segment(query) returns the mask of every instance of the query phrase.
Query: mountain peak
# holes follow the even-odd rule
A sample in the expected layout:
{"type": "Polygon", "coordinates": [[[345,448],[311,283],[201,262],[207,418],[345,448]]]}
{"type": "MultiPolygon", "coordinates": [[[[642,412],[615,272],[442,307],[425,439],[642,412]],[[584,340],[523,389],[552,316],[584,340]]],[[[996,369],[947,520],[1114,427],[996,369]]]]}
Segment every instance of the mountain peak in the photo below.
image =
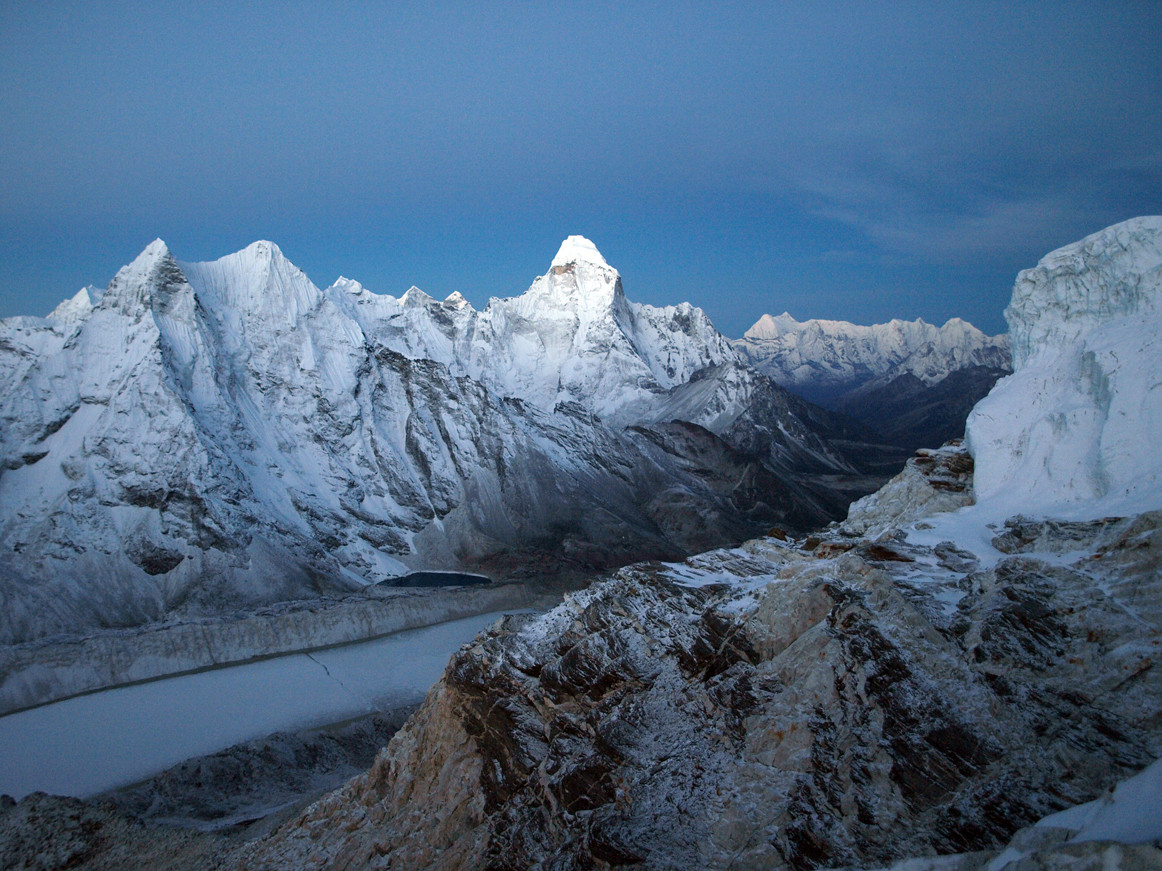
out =
{"type": "Polygon", "coordinates": [[[69,325],[81,322],[87,319],[92,310],[103,294],[103,290],[94,286],[90,285],[78,291],[74,296],[63,301],[59,304],[46,317],[61,324],[69,325]]]}
{"type": "Polygon", "coordinates": [[[161,238],[156,238],[129,264],[121,270],[129,270],[136,274],[147,274],[160,260],[172,256],[167,244],[161,238]]]}
{"type": "Polygon", "coordinates": [[[170,250],[164,241],[159,238],[152,242],[129,264],[119,269],[102,296],[102,305],[126,312],[137,310],[150,296],[149,286],[151,279],[162,265],[167,263],[176,269],[170,250]]]}
{"type": "Polygon", "coordinates": [[[242,260],[260,264],[273,263],[286,260],[285,256],[277,244],[268,240],[259,240],[252,243],[234,255],[242,260]]]}
{"type": "Polygon", "coordinates": [[[180,265],[187,279],[203,300],[214,300],[249,314],[264,312],[270,324],[293,325],[299,314],[311,310],[317,303],[320,293],[307,276],[287,258],[274,242],[259,240],[236,252],[214,261],[186,263],[180,265]]]}
{"type": "Polygon", "coordinates": [[[564,266],[570,263],[583,262],[606,267],[609,266],[592,241],[580,235],[571,235],[564,240],[550,267],[564,266]]]}

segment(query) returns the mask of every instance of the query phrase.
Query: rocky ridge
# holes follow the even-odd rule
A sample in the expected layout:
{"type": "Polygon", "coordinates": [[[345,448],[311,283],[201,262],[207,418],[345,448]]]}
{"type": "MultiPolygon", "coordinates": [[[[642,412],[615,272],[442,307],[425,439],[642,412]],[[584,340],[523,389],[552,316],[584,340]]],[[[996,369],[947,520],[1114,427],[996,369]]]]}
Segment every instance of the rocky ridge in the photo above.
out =
{"type": "MultiPolygon", "coordinates": [[[[1162,598],[1156,582],[1162,559],[1162,511],[1062,528],[1040,520],[1031,541],[1028,528],[995,564],[951,542],[922,547],[895,533],[871,539],[841,527],[805,540],[761,539],[678,563],[628,567],[540,618],[509,619],[458,653],[418,714],[397,736],[370,772],[308,809],[300,819],[243,851],[239,867],[500,868],[799,868],[884,864],[913,855],[996,853],[1019,828],[1063,808],[1097,797],[1162,754],[1162,686],[1156,664],[1162,652],[1162,598]]],[[[948,465],[922,463],[893,486],[912,503],[917,485],[928,479],[935,505],[946,491],[948,465]]],[[[969,462],[964,451],[946,451],[953,466],[969,462]]]]}

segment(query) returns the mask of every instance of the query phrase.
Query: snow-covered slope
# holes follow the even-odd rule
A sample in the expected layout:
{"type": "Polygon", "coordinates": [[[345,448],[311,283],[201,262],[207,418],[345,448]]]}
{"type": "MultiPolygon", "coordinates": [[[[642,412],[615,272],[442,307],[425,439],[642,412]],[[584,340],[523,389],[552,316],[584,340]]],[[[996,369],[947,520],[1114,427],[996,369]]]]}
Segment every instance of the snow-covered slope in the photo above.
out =
{"type": "Polygon", "coordinates": [[[1010,361],[1006,336],[989,337],[964,320],[955,317],[939,328],[920,320],[909,322],[895,319],[886,324],[858,325],[842,321],[812,319],[801,323],[786,313],[778,316],[764,315],[733,345],[751,365],[807,398],[828,404],[841,397],[869,390],[908,373],[929,387],[958,370],[976,366],[1006,369],[1010,361]]]}
{"type": "Polygon", "coordinates": [[[46,319],[13,318],[0,325],[0,642],[86,626],[133,624],[174,611],[215,611],[375,582],[415,567],[478,566],[489,570],[584,571],[741,538],[773,522],[801,527],[823,521],[835,500],[786,476],[798,470],[850,471],[804,406],[740,364],[729,344],[698,308],[637,306],[625,298],[619,277],[587,240],[572,236],[526,294],[475,310],[457,293],[440,303],[414,287],[398,299],[374,294],[346,278],[321,291],[269,241],[211,263],[179,263],[160,239],[119,272],[103,294],[87,288],[46,319]],[[696,425],[677,439],[651,429],[676,417],[696,425]]]}
{"type": "Polygon", "coordinates": [[[1006,315],[1012,336],[1014,375],[1002,380],[968,418],[968,442],[976,462],[977,500],[1016,505],[1026,509],[1090,517],[1162,507],[1162,457],[1155,442],[1162,429],[1162,217],[1143,217],[1121,223],[1051,253],[1018,277],[1006,315]]]}

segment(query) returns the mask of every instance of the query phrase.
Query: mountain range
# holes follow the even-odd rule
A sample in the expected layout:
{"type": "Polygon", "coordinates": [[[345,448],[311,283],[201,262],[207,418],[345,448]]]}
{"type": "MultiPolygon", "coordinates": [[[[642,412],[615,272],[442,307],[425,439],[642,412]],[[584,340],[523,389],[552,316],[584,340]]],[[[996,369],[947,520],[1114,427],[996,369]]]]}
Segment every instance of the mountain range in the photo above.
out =
{"type": "MultiPolygon", "coordinates": [[[[840,516],[851,499],[872,489],[904,459],[872,428],[812,405],[779,384],[805,390],[800,371],[763,364],[781,377],[770,377],[744,361],[763,336],[754,330],[734,345],[693,305],[654,307],[628,301],[618,275],[589,240],[573,235],[526,293],[476,310],[459,293],[438,301],[414,287],[398,298],[374,293],[346,278],[321,291],[270,242],[261,242],[212,263],[183,263],[158,239],[102,289],[86,288],[45,317],[0,321],[0,642],[11,642],[94,627],[131,625],[171,615],[210,613],[362,587],[420,569],[474,569],[499,577],[576,577],[641,559],[675,558],[779,526],[803,531],[840,516]]],[[[1002,364],[1005,346],[956,321],[954,330],[889,325],[909,341],[880,339],[854,353],[836,338],[815,345],[823,370],[843,369],[865,386],[898,376],[951,379],[959,367],[1002,364]]],[[[854,335],[881,335],[881,328],[850,328],[854,335]]]]}
{"type": "Polygon", "coordinates": [[[866,326],[840,321],[813,319],[801,323],[786,313],[778,316],[763,315],[734,345],[740,356],[759,371],[814,403],[844,414],[870,428],[882,441],[910,449],[936,445],[963,435],[963,423],[972,407],[988,393],[997,380],[1012,371],[1007,335],[989,337],[963,319],[953,317],[940,328],[922,321],[898,321],[866,326]]]}
{"type": "Polygon", "coordinates": [[[276,795],[324,768],[338,737],[277,736],[186,763],[97,802],[31,794],[18,803],[0,797],[0,861],[16,867],[230,869],[687,868],[889,868],[895,871],[1160,868],[1162,769],[1162,463],[1151,439],[1162,414],[1162,217],[1129,220],[1052,253],[1018,276],[1008,310],[1014,368],[969,415],[965,442],[919,451],[889,483],[851,506],[846,519],[801,537],[780,531],[677,561],[636,563],[595,581],[545,613],[505,616],[453,654],[439,682],[363,774],[299,807],[234,833],[205,831],[205,822],[253,805],[252,782],[276,795]]]}
{"type": "Polygon", "coordinates": [[[966,443],[921,452],[885,487],[853,505],[846,521],[799,540],[769,536],[674,563],[630,566],[538,617],[509,617],[458,651],[424,704],[367,771],[232,856],[239,867],[527,868],[888,868],[904,871],[1159,867],[1162,730],[1162,462],[1150,439],[1162,410],[1158,363],[1162,349],[1162,217],[1122,223],[1057,251],[1019,275],[1006,315],[1013,334],[1014,370],[970,415],[966,443]]]}

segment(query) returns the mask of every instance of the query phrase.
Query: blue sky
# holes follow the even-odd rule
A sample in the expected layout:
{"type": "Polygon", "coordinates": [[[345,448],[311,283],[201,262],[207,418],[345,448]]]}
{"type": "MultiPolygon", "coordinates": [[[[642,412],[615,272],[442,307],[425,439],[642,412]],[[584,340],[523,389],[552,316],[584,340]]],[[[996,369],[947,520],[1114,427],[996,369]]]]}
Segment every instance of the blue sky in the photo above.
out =
{"type": "Polygon", "coordinates": [[[1124,218],[1162,212],[1162,4],[1154,3],[456,3],[2,3],[0,7],[0,315],[41,314],[86,283],[102,284],[158,235],[184,260],[214,259],[260,238],[271,239],[321,287],[343,274],[397,296],[413,283],[438,297],[459,289],[475,304],[523,292],[569,233],[586,234],[621,272],[630,298],[658,304],[688,300],[705,308],[723,332],[736,337],[764,312],[868,322],[919,317],[938,323],[958,315],[998,332],[1015,274],[1050,250],[1124,218]]]}

